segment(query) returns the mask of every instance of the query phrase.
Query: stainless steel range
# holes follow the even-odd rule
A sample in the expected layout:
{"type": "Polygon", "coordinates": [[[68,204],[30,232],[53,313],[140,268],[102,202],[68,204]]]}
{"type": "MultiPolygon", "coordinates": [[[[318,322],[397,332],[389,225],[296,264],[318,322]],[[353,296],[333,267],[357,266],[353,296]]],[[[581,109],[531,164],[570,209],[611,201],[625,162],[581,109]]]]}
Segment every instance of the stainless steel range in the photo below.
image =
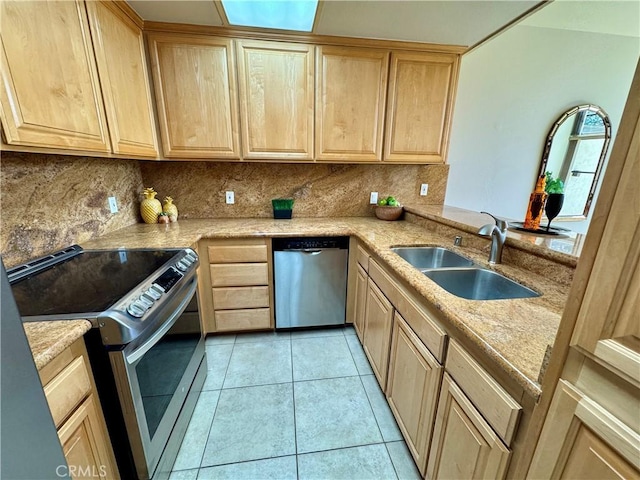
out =
{"type": "Polygon", "coordinates": [[[146,479],[168,477],[206,375],[206,365],[196,289],[198,257],[192,249],[152,250],[148,249],[84,250],[77,245],[8,270],[8,275],[19,311],[24,321],[42,321],[81,318],[90,320],[94,328],[85,336],[85,340],[121,477],[146,479]]]}

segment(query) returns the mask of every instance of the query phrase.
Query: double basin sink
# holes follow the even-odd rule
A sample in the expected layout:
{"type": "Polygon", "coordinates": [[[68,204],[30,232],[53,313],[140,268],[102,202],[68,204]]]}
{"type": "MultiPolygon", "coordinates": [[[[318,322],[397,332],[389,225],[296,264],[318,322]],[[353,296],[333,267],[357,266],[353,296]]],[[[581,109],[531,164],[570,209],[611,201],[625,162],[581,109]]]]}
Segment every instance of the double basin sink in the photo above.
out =
{"type": "Polygon", "coordinates": [[[491,270],[485,269],[466,258],[452,251],[442,247],[394,247],[390,249],[441,287],[456,296],[471,300],[488,300],[530,298],[540,296],[536,292],[513,281],[491,270]]]}

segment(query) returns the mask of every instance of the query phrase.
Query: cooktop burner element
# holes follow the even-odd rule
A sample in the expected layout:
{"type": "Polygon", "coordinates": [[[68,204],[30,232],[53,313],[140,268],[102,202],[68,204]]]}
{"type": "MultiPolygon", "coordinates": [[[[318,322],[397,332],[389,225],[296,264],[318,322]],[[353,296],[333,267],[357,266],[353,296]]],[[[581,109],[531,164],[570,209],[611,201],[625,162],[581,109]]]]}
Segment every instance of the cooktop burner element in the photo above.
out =
{"type": "Polygon", "coordinates": [[[174,249],[156,250],[148,249],[84,250],[76,245],[9,270],[8,275],[19,311],[24,321],[42,321],[81,318],[89,319],[100,330],[105,345],[124,345],[151,331],[154,320],[162,310],[168,308],[175,302],[172,289],[180,290],[187,284],[193,288],[198,260],[197,254],[191,249],[174,249]]]}

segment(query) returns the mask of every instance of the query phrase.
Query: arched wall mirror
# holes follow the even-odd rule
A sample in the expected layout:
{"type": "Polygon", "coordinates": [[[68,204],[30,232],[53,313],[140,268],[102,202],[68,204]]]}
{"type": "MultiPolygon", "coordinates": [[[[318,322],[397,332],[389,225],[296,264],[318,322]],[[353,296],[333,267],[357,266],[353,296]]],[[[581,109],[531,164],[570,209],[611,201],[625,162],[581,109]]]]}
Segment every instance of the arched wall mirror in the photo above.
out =
{"type": "Polygon", "coordinates": [[[553,125],[547,137],[538,173],[538,177],[552,171],[553,176],[564,181],[564,204],[557,219],[585,219],[589,211],[611,138],[611,127],[608,115],[602,108],[590,104],[577,106],[565,112],[553,125]]]}

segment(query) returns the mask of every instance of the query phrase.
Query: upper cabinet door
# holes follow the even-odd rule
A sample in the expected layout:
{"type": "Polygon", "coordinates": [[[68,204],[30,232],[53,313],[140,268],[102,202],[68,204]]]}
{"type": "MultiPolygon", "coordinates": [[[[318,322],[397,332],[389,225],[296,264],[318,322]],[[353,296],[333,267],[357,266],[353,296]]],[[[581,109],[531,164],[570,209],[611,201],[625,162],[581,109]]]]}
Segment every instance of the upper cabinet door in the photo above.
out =
{"type": "Polygon", "coordinates": [[[390,81],[387,112],[385,148],[385,161],[409,162],[424,163],[445,163],[453,104],[454,90],[457,80],[459,57],[455,55],[426,53],[394,53],[391,58],[390,81]]]}
{"type": "Polygon", "coordinates": [[[87,5],[89,19],[105,105],[113,153],[157,157],[158,152],[152,103],[144,51],[143,37],[141,28],[117,6],[112,2],[90,1],[87,5]]]}
{"type": "Polygon", "coordinates": [[[181,158],[192,159],[205,158],[218,159],[240,159],[236,80],[232,40],[212,37],[164,34],[151,34],[148,39],[152,64],[152,69],[164,155],[168,158],[181,158]]]}
{"type": "Polygon", "coordinates": [[[340,161],[382,161],[382,144],[389,57],[388,51],[342,47],[320,46],[317,50],[316,129],[316,159],[340,161]]]}
{"type": "Polygon", "coordinates": [[[1,72],[3,85],[0,89],[0,114],[7,143],[17,145],[109,152],[107,131],[84,2],[78,1],[2,1],[0,5],[0,36],[2,64],[1,72]]]}
{"type": "Polygon", "coordinates": [[[314,81],[313,46],[309,45],[258,41],[243,41],[238,41],[238,68],[242,129],[243,157],[251,159],[311,160],[313,156],[314,108],[314,81]]]}

